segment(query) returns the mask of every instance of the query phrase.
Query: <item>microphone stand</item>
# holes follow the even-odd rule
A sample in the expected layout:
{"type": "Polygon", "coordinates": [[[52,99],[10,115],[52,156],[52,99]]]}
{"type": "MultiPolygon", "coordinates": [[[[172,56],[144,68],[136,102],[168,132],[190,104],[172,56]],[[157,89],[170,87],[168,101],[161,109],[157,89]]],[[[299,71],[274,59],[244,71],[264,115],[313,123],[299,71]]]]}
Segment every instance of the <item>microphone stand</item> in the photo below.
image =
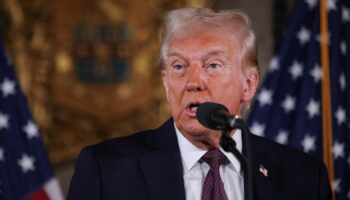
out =
{"type": "Polygon", "coordinates": [[[222,130],[222,135],[220,140],[220,144],[225,151],[230,152],[238,159],[241,165],[242,171],[243,169],[244,181],[244,194],[245,200],[253,200],[252,176],[251,161],[251,150],[249,136],[249,132],[243,120],[241,120],[241,126],[233,127],[226,128],[222,130]],[[242,130],[244,144],[243,147],[245,151],[246,155],[246,158],[237,150],[235,141],[230,137],[230,133],[233,129],[237,128],[241,130],[242,130]]]}

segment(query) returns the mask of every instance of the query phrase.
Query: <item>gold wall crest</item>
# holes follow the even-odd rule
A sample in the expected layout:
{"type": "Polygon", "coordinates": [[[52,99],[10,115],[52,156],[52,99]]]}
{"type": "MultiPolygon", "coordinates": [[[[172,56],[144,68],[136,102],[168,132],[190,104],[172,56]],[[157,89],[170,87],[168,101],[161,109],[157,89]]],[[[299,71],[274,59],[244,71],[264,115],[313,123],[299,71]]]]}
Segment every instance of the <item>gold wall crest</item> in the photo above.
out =
{"type": "Polygon", "coordinates": [[[102,127],[109,127],[118,118],[124,118],[129,113],[136,110],[152,101],[155,93],[149,92],[158,85],[152,73],[157,71],[156,64],[158,27],[156,16],[147,13],[158,7],[137,6],[136,1],[125,1],[117,3],[113,1],[80,1],[76,1],[69,6],[62,6],[59,1],[55,7],[56,11],[55,22],[56,27],[62,27],[64,31],[57,36],[56,72],[51,79],[56,103],[76,113],[81,113],[91,118],[102,127]]]}

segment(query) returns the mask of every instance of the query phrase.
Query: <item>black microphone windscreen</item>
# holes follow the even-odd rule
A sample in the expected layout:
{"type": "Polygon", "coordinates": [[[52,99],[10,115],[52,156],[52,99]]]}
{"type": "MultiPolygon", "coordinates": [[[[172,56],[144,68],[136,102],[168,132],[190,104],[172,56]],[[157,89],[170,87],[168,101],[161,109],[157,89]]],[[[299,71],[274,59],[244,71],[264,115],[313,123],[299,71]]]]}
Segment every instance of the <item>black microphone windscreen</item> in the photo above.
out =
{"type": "Polygon", "coordinates": [[[205,102],[201,104],[200,104],[198,108],[197,107],[196,116],[198,121],[204,126],[211,129],[217,130],[221,130],[221,128],[211,119],[211,115],[215,112],[219,110],[228,111],[228,110],[224,105],[216,103],[210,102],[205,102]]]}

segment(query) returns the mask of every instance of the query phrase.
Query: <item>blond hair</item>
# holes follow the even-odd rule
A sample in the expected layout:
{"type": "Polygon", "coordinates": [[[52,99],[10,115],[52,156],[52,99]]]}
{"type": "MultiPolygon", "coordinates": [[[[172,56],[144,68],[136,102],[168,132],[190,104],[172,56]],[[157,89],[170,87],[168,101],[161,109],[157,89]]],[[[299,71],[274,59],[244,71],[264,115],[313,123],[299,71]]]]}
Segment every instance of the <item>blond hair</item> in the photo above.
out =
{"type": "Polygon", "coordinates": [[[221,31],[224,30],[233,35],[241,44],[241,50],[240,52],[243,66],[255,67],[259,71],[257,56],[256,38],[249,17],[243,12],[236,10],[215,11],[211,9],[201,8],[183,8],[181,9],[173,10],[167,13],[164,20],[164,28],[160,51],[160,60],[162,69],[164,68],[164,64],[166,60],[166,54],[169,41],[176,39],[176,37],[189,31],[194,31],[203,27],[212,28],[217,28],[221,31]]]}

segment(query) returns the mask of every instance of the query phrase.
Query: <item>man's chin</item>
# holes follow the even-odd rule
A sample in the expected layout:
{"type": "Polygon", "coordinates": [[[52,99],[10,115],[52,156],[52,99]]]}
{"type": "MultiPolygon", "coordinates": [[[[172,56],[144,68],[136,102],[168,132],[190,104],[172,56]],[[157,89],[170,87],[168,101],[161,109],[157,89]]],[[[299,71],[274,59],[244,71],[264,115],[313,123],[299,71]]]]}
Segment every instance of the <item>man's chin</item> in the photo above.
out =
{"type": "Polygon", "coordinates": [[[192,125],[186,125],[182,126],[182,130],[180,129],[181,132],[184,132],[184,134],[188,134],[193,136],[197,136],[209,134],[211,131],[210,129],[206,128],[199,124],[192,124],[194,125],[190,124],[192,125]]]}
{"type": "Polygon", "coordinates": [[[196,118],[179,118],[179,120],[177,121],[175,120],[177,127],[180,131],[181,132],[184,134],[192,135],[193,136],[204,135],[209,133],[213,131],[212,130],[205,127],[198,122],[196,118]]]}

